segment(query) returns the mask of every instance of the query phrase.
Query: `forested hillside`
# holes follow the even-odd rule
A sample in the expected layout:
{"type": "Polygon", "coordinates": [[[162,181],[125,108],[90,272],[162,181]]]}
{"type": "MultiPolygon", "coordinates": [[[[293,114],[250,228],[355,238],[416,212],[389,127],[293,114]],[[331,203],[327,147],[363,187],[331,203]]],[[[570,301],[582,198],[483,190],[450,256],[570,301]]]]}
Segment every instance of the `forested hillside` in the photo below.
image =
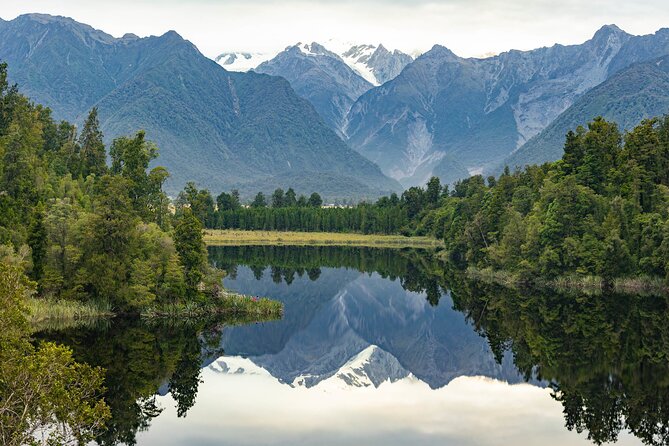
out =
{"type": "Polygon", "coordinates": [[[438,209],[424,214],[417,232],[431,232],[444,239],[453,259],[472,265],[513,271],[521,275],[538,275],[549,277],[574,273],[610,277],[642,275],[666,277],[669,269],[669,118],[646,120],[623,136],[616,125],[598,117],[585,128],[581,127],[567,135],[562,160],[511,173],[507,171],[498,178],[491,177],[486,181],[480,175],[460,182],[449,195],[443,198],[438,209]]]}
{"type": "MultiPolygon", "coordinates": [[[[50,110],[32,103],[7,83],[7,67],[3,63],[0,67],[0,257],[3,262],[17,265],[36,283],[40,298],[58,300],[104,303],[117,312],[138,311],[151,305],[163,303],[175,303],[201,298],[201,284],[209,270],[203,243],[201,223],[189,212],[184,212],[179,220],[173,220],[168,212],[168,200],[161,187],[169,174],[163,167],[147,168],[159,151],[141,131],[130,137],[118,137],[109,148],[111,166],[106,165],[107,155],[95,107],[90,113],[80,133],[66,121],[57,122],[52,119],[50,110]]],[[[217,274],[212,274],[205,292],[213,292],[218,285],[217,274]]]]}
{"type": "Polygon", "coordinates": [[[341,208],[322,208],[311,206],[305,196],[296,199],[294,191],[277,190],[270,199],[260,192],[249,208],[220,201],[217,209],[208,191],[200,191],[200,205],[197,199],[188,200],[192,209],[202,209],[195,214],[210,228],[350,232],[417,235],[431,235],[444,240],[451,259],[461,265],[510,271],[522,277],[552,278],[561,275],[594,275],[606,278],[643,275],[666,277],[669,272],[669,118],[645,120],[630,132],[623,134],[616,125],[600,117],[591,122],[587,128],[581,127],[567,133],[562,160],[511,172],[508,168],[497,178],[478,175],[456,183],[452,189],[442,186],[438,178],[432,177],[426,188],[412,187],[399,196],[384,197],[376,202],[341,208]]]}

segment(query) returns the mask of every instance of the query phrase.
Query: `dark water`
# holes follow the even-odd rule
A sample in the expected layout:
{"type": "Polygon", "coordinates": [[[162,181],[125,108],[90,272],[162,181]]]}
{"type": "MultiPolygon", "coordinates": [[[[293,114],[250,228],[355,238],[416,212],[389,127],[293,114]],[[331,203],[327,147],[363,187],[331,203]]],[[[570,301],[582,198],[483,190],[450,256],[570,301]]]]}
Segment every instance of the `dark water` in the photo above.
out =
{"type": "Polygon", "coordinates": [[[224,284],[235,291],[279,299],[286,305],[283,320],[238,326],[232,321],[175,321],[147,324],[122,319],[96,327],[42,333],[38,336],[72,345],[78,359],[107,368],[107,401],[114,415],[108,430],[99,440],[104,444],[174,445],[263,444],[289,445],[342,444],[564,445],[615,442],[619,444],[667,444],[669,436],[669,306],[665,297],[567,294],[533,290],[514,291],[471,281],[445,264],[433,252],[355,248],[210,247],[210,260],[229,272],[224,284]]]}

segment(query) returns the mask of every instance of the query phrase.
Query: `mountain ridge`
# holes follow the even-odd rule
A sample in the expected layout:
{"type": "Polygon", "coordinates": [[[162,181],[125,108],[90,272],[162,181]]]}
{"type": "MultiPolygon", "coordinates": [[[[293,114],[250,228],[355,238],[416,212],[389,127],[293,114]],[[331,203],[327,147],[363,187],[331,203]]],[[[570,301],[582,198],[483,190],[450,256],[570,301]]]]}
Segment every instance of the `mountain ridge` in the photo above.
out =
{"type": "Polygon", "coordinates": [[[470,171],[491,172],[511,153],[545,128],[579,97],[638,59],[669,54],[668,34],[662,30],[648,36],[633,36],[612,25],[604,25],[586,42],[576,45],[557,45],[526,51],[511,50],[489,58],[461,58],[445,47],[437,44],[410,64],[395,79],[362,95],[350,110],[345,131],[353,148],[379,164],[385,173],[401,182],[404,187],[423,184],[434,172],[470,171]],[[643,51],[634,49],[643,46],[643,51]]]}
{"type": "MultiPolygon", "coordinates": [[[[215,62],[202,55],[196,47],[173,31],[157,36],[138,38],[131,36],[116,38],[70,19],[45,15],[25,15],[0,24],[0,59],[8,61],[10,79],[34,100],[52,108],[55,117],[80,123],[90,108],[97,105],[102,129],[107,139],[144,129],[161,150],[157,162],[170,170],[173,176],[166,185],[168,192],[175,193],[188,181],[192,180],[216,193],[222,189],[278,175],[290,177],[291,172],[311,171],[356,178],[365,188],[364,192],[352,190],[351,195],[377,196],[400,188],[398,184],[383,175],[376,166],[352,150],[328,128],[310,103],[297,95],[286,80],[261,74],[228,72],[215,62]]],[[[328,184],[320,184],[320,193],[329,197],[328,184]]]]}

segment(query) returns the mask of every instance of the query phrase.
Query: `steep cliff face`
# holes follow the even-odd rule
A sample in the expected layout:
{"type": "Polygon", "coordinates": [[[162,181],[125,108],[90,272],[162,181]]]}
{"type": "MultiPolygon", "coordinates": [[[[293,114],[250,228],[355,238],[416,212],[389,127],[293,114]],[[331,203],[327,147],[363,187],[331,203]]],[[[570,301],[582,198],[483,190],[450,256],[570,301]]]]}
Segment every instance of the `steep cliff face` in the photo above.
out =
{"type": "Polygon", "coordinates": [[[397,78],[364,94],[351,108],[346,129],[350,144],[363,154],[380,165],[384,172],[407,186],[421,184],[433,173],[444,175],[455,172],[477,173],[491,171],[509,155],[545,128],[580,97],[620,70],[635,62],[667,53],[667,32],[661,31],[651,36],[632,36],[613,26],[605,26],[596,33],[592,39],[580,45],[566,46],[557,45],[526,52],[512,51],[484,59],[462,59],[444,47],[436,46],[405,68],[397,78]]]}
{"type": "Polygon", "coordinates": [[[591,121],[594,117],[601,116],[610,121],[616,122],[621,130],[630,130],[644,119],[662,116],[669,113],[669,55],[659,59],[635,64],[615,74],[610,78],[577,99],[570,107],[557,117],[554,121],[505,160],[505,165],[522,167],[527,164],[539,164],[562,157],[566,133],[591,121]]]}

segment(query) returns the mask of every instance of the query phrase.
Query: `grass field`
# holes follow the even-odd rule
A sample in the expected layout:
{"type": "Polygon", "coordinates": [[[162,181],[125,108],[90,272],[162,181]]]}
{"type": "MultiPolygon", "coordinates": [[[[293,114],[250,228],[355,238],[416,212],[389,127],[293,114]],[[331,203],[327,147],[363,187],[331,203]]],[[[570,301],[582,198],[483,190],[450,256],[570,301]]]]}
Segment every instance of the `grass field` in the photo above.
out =
{"type": "Polygon", "coordinates": [[[321,246],[351,246],[374,247],[392,247],[396,248],[405,247],[439,247],[443,245],[441,241],[427,237],[407,237],[399,235],[371,235],[351,233],[301,232],[262,231],[223,230],[205,230],[205,242],[209,245],[289,245],[298,246],[302,245],[321,246]]]}

